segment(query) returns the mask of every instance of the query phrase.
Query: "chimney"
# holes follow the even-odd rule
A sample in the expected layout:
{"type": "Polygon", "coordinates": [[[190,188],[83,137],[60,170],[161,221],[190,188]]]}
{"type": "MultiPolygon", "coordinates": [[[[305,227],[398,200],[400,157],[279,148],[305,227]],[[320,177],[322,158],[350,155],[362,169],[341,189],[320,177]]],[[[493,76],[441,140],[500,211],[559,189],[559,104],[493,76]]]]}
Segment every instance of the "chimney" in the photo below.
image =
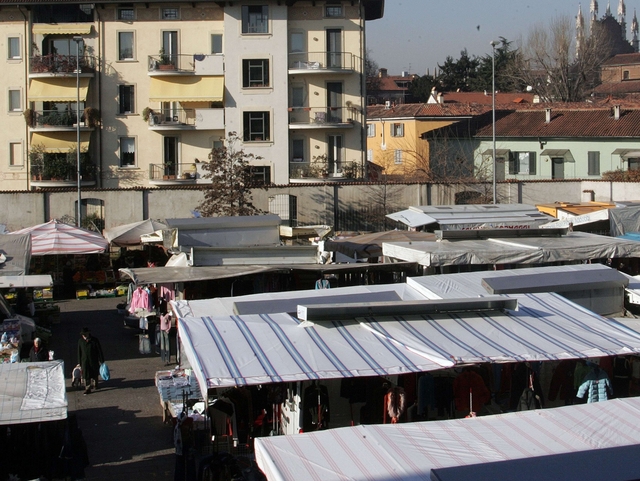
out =
{"type": "Polygon", "coordinates": [[[439,92],[437,95],[437,103],[442,104],[444,103],[444,97],[442,92],[439,92]]]}
{"type": "Polygon", "coordinates": [[[383,78],[387,77],[387,69],[385,68],[380,68],[379,71],[379,77],[383,78]]]}
{"type": "Polygon", "coordinates": [[[615,120],[619,120],[620,118],[620,114],[621,110],[620,105],[614,105],[613,110],[613,115],[615,120]]]}
{"type": "Polygon", "coordinates": [[[551,119],[551,115],[552,109],[550,108],[546,108],[545,111],[545,123],[550,123],[551,119]]]}
{"type": "Polygon", "coordinates": [[[401,77],[406,78],[409,76],[409,72],[407,71],[402,71],[401,73],[401,77]]]}

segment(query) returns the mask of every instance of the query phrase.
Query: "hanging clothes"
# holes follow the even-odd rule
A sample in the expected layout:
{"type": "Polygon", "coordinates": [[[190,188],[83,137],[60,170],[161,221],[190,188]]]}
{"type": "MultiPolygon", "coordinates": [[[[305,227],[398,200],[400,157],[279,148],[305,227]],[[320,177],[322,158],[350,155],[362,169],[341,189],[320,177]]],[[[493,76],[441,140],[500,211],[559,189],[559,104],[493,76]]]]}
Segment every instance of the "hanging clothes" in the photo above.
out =
{"type": "Polygon", "coordinates": [[[149,293],[141,286],[139,286],[133,291],[129,310],[130,313],[135,313],[136,309],[144,309],[149,311],[151,306],[150,303],[150,298],[149,293]]]}
{"type": "Polygon", "coordinates": [[[605,371],[595,364],[587,375],[578,390],[577,397],[579,398],[583,398],[585,394],[588,394],[587,403],[590,403],[608,400],[612,393],[612,389],[610,381],[605,371]]]}
{"type": "Polygon", "coordinates": [[[465,368],[454,380],[453,387],[456,411],[466,411],[479,413],[482,408],[491,398],[490,392],[481,376],[469,368],[465,368]],[[472,394],[472,404],[470,401],[470,391],[472,394]]]}
{"type": "Polygon", "coordinates": [[[574,375],[576,364],[576,360],[562,360],[556,367],[553,373],[550,384],[548,396],[549,401],[555,401],[556,397],[565,402],[571,402],[575,396],[574,379],[574,375]]]}
{"type": "Polygon", "coordinates": [[[406,394],[403,388],[397,386],[390,389],[385,396],[384,399],[383,424],[392,423],[390,424],[395,424],[399,422],[400,418],[404,413],[406,409],[406,394]]]}
{"type": "Polygon", "coordinates": [[[543,408],[541,393],[536,392],[534,380],[534,377],[537,377],[533,371],[529,375],[529,382],[527,387],[523,391],[520,397],[516,410],[521,411],[539,409],[543,408]]]}
{"type": "Polygon", "coordinates": [[[328,390],[326,386],[314,383],[305,389],[303,404],[304,408],[303,415],[303,428],[304,432],[316,431],[329,428],[330,412],[328,390]]]}
{"type": "Polygon", "coordinates": [[[328,279],[318,279],[315,284],[315,289],[329,289],[330,287],[330,283],[328,279]]]}
{"type": "Polygon", "coordinates": [[[426,373],[420,377],[418,383],[418,407],[417,412],[418,416],[428,415],[428,408],[436,408],[435,385],[433,375],[426,373]]]}

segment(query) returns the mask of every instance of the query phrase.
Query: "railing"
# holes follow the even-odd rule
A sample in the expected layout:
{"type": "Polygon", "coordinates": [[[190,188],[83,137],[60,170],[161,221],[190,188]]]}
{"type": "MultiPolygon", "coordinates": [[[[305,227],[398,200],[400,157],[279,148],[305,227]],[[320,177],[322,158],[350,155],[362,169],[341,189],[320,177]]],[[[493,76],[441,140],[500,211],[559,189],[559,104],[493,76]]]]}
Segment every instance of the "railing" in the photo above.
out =
{"type": "Polygon", "coordinates": [[[150,127],[157,126],[174,126],[185,125],[194,126],[196,120],[195,109],[173,109],[164,111],[163,110],[155,111],[155,109],[151,115],[150,113],[148,122],[150,127]]]}
{"type": "MultiPolygon", "coordinates": [[[[77,161],[74,159],[51,159],[43,162],[31,165],[31,170],[32,180],[37,181],[77,181],[77,161]]],[[[95,181],[96,177],[96,166],[87,161],[81,161],[81,176],[83,181],[95,181]]]]}
{"type": "Polygon", "coordinates": [[[323,178],[338,178],[357,179],[363,177],[363,170],[358,162],[354,161],[348,161],[334,162],[329,161],[325,162],[290,162],[290,178],[310,178],[314,179],[323,178]]]}
{"type": "Polygon", "coordinates": [[[184,181],[195,180],[198,176],[197,168],[195,163],[168,163],[166,164],[150,164],[149,179],[153,181],[170,180],[182,180],[184,181]]]}
{"type": "MultiPolygon", "coordinates": [[[[41,111],[33,111],[33,121],[31,127],[53,126],[74,127],[77,121],[77,114],[76,110],[67,110],[63,111],[53,110],[45,110],[41,111]]],[[[84,112],[80,112],[80,121],[84,123],[84,112]]]]}
{"type": "Polygon", "coordinates": [[[76,73],[76,65],[79,65],[81,73],[94,73],[95,69],[96,61],[95,57],[89,56],[80,56],[77,60],[75,55],[66,55],[50,54],[48,55],[43,55],[30,57],[30,73],[76,73]]]}
{"type": "Polygon", "coordinates": [[[289,107],[289,124],[305,124],[328,125],[344,123],[352,123],[359,119],[359,113],[356,109],[348,107],[322,107],[318,108],[302,107],[289,107]]]}
{"type": "Polygon", "coordinates": [[[160,72],[164,71],[171,72],[183,72],[200,74],[205,75],[224,75],[224,56],[219,54],[206,55],[202,54],[159,54],[161,55],[148,56],[148,72],[160,72]]]}
{"type": "Polygon", "coordinates": [[[351,52],[302,52],[298,53],[289,53],[288,69],[305,70],[354,70],[353,56],[351,52]]]}

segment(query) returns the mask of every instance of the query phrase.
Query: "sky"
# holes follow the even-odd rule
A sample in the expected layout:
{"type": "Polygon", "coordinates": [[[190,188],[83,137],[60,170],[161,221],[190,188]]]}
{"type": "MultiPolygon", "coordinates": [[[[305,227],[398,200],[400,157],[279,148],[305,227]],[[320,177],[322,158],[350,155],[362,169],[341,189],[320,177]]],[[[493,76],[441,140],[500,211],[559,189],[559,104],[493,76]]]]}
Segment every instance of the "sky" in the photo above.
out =
{"type": "MultiPolygon", "coordinates": [[[[558,16],[569,16],[574,22],[580,2],[586,26],[588,25],[590,0],[480,0],[385,0],[383,19],[366,22],[367,47],[373,60],[382,68],[387,68],[389,75],[400,75],[402,71],[424,75],[428,68],[430,73],[449,56],[457,60],[465,47],[469,54],[481,57],[491,53],[490,41],[503,37],[516,44],[519,39],[525,38],[532,27],[538,25],[547,25],[549,21],[558,16]]],[[[634,8],[640,9],[640,0],[626,0],[627,26],[631,24],[634,8]]],[[[606,10],[608,0],[600,0],[598,13],[601,18],[606,10]]],[[[619,0],[611,0],[611,11],[615,17],[619,0]]]]}

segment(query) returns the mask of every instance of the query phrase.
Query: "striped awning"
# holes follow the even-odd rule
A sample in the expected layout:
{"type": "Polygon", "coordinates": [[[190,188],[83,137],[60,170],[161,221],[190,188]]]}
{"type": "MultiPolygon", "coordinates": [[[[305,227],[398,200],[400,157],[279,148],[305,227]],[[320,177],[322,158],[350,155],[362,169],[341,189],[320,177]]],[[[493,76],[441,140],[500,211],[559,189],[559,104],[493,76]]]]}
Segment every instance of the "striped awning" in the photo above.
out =
{"type": "Polygon", "coordinates": [[[199,76],[185,76],[171,75],[173,76],[155,77],[151,77],[149,100],[155,102],[168,102],[172,101],[185,102],[198,102],[202,101],[211,102],[223,100],[224,88],[224,76],[218,76],[205,77],[199,76]]]}
{"type": "Polygon", "coordinates": [[[68,102],[76,102],[78,94],[81,101],[86,100],[90,78],[82,77],[79,80],[79,93],[77,89],[76,77],[61,77],[53,78],[41,78],[31,79],[28,95],[28,101],[45,101],[68,102]]]}
{"type": "Polygon", "coordinates": [[[185,352],[202,388],[255,385],[268,383],[397,374],[437,370],[456,364],[495,362],[541,361],[640,353],[640,334],[614,321],[605,319],[572,303],[557,295],[544,293],[508,296],[519,300],[519,310],[445,313],[417,316],[372,317],[348,321],[336,321],[306,327],[296,318],[286,313],[219,317],[188,317],[179,319],[179,331],[185,352]]]}
{"type": "Polygon", "coordinates": [[[46,223],[30,227],[13,232],[10,235],[30,234],[32,242],[32,256],[67,254],[81,254],[102,253],[109,248],[109,243],[103,236],[95,232],[69,225],[54,219],[46,223]]]}
{"type": "Polygon", "coordinates": [[[46,35],[46,34],[69,35],[87,35],[91,33],[92,23],[59,23],[55,24],[43,23],[35,23],[32,27],[32,34],[41,34],[46,35]]]}
{"type": "MultiPolygon", "coordinates": [[[[69,131],[67,132],[58,132],[52,133],[34,132],[31,136],[31,146],[43,146],[45,152],[51,153],[68,152],[76,149],[77,143],[77,136],[76,132],[69,131]]],[[[89,149],[90,132],[83,132],[80,133],[80,151],[83,152],[89,149]]]]}

